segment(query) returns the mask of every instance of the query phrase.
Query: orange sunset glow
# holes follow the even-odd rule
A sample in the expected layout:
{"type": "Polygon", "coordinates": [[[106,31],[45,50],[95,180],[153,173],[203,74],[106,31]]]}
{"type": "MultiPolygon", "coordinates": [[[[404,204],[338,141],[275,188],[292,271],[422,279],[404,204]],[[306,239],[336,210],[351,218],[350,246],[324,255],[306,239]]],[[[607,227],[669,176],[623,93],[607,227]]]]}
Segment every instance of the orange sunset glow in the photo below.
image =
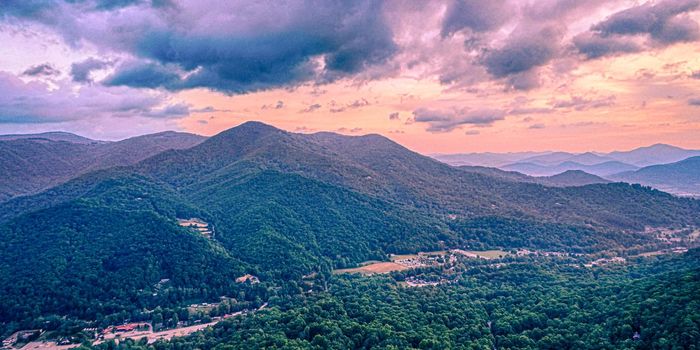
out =
{"type": "MultiPolygon", "coordinates": [[[[324,24],[303,23],[289,17],[288,22],[272,25],[260,14],[268,10],[247,4],[250,16],[237,26],[213,28],[189,4],[179,4],[178,20],[192,23],[191,33],[185,33],[174,24],[137,14],[138,6],[80,16],[78,6],[61,5],[56,8],[77,20],[56,26],[38,14],[32,17],[9,11],[2,18],[0,37],[9,44],[0,48],[0,68],[5,87],[16,92],[0,102],[0,129],[5,132],[33,132],[59,129],[109,140],[164,130],[180,130],[209,136],[249,120],[259,120],[293,132],[333,131],[353,135],[379,133],[421,153],[543,150],[608,151],[664,143],[690,148],[700,148],[700,50],[697,23],[700,13],[694,1],[637,2],[633,1],[595,1],[563,3],[552,1],[505,2],[482,7],[482,13],[462,14],[458,3],[440,2],[389,2],[372,5],[380,11],[367,20],[380,29],[383,42],[366,42],[356,49],[357,66],[330,70],[327,61],[333,51],[310,54],[286,67],[257,67],[279,75],[271,78],[252,71],[243,71],[245,82],[217,77],[184,86],[169,86],[148,71],[134,81],[127,70],[140,65],[176,70],[182,83],[208,66],[197,66],[197,60],[209,60],[203,51],[189,53],[188,63],[165,60],[138,50],[139,39],[130,35],[100,43],[100,33],[132,17],[130,30],[169,28],[187,36],[237,37],[249,40],[241,50],[263,50],[277,61],[298,48],[251,46],[268,31],[278,34],[298,27],[320,28],[324,24]],[[43,110],[16,112],[12,98],[30,98],[42,93],[51,112],[43,110]],[[658,14],[662,29],[624,27],[635,25],[628,17],[646,13],[658,14]],[[117,100],[135,104],[133,110],[91,113],[93,109],[117,100]],[[314,71],[303,77],[282,77],[303,65],[314,71]],[[25,74],[34,67],[51,67],[50,74],[25,74]],[[82,80],[75,77],[75,67],[87,67],[82,80]],[[488,11],[504,11],[502,18],[489,15],[488,11]],[[79,34],[92,25],[95,35],[79,34]],[[96,23],[104,18],[112,24],[96,23]]],[[[299,8],[278,6],[273,12],[290,16],[299,8]]],[[[354,17],[369,9],[358,6],[354,17]]],[[[238,70],[235,60],[223,62],[238,70]]],[[[234,19],[219,18],[222,24],[234,19]]]]}

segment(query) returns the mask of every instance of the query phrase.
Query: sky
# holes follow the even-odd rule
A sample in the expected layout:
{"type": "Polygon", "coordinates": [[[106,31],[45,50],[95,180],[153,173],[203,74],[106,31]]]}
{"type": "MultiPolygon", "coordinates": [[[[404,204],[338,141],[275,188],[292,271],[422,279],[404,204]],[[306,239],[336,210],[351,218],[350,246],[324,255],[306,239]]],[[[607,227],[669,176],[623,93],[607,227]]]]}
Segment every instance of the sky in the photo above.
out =
{"type": "Polygon", "coordinates": [[[113,140],[172,129],[210,136],[249,120],[258,120],[292,132],[332,131],[349,135],[379,133],[421,153],[491,152],[560,150],[574,152],[624,150],[661,142],[700,150],[700,0],[633,1],[619,0],[539,0],[351,1],[69,0],[2,0],[0,10],[0,133],[26,133],[62,130],[98,139],[113,140]]]}

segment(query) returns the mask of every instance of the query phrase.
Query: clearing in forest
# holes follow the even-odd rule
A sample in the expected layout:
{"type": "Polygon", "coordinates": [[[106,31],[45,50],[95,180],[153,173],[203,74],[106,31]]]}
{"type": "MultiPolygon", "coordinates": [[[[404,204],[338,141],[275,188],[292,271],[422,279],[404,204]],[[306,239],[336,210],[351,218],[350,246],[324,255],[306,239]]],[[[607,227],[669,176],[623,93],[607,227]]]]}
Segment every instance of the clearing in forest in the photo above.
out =
{"type": "Polygon", "coordinates": [[[192,218],[188,219],[177,219],[178,223],[180,226],[189,228],[203,235],[207,238],[211,238],[212,234],[212,231],[208,223],[198,218],[192,218]]]}
{"type": "Polygon", "coordinates": [[[374,274],[379,273],[386,273],[394,271],[399,271],[409,269],[409,267],[397,263],[391,262],[377,262],[369,264],[354,268],[342,269],[334,270],[335,274],[349,273],[374,274]]]}

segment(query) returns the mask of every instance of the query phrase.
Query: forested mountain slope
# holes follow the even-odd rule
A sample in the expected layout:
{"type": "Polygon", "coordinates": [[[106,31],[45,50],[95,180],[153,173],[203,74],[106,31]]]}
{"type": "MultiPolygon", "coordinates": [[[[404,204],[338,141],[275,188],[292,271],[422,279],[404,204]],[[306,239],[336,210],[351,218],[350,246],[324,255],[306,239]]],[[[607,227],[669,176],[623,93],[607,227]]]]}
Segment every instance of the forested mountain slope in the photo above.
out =
{"type": "Polygon", "coordinates": [[[140,136],[116,142],[101,142],[66,133],[51,133],[32,135],[6,135],[0,139],[0,202],[16,196],[34,193],[58,184],[90,171],[118,166],[131,165],[165,150],[187,148],[197,144],[203,140],[201,136],[186,133],[165,132],[155,134],[140,136]]]}
{"type": "Polygon", "coordinates": [[[693,157],[674,163],[648,166],[633,172],[626,172],[618,174],[612,176],[613,179],[633,183],[639,183],[657,188],[677,194],[700,196],[700,157],[693,157]]]}
{"type": "Polygon", "coordinates": [[[226,131],[188,149],[168,150],[129,166],[91,172],[35,195],[19,197],[0,204],[0,253],[6,261],[0,265],[0,276],[8,304],[7,320],[61,312],[60,303],[80,309],[75,316],[124,311],[134,299],[139,307],[157,304],[160,299],[144,298],[162,278],[171,280],[176,294],[168,297],[168,306],[226,295],[240,287],[230,282],[241,273],[254,273],[273,285],[290,284],[293,291],[301,277],[315,272],[328,277],[332,268],[351,266],[367,260],[385,260],[390,253],[408,253],[449,248],[526,248],[578,252],[618,249],[652,243],[654,239],[639,232],[647,226],[700,225],[700,202],[645,188],[618,183],[559,188],[519,182],[457,169],[410,151],[392,141],[376,135],[350,137],[331,134],[304,135],[289,133],[261,123],[250,122],[226,131]],[[210,239],[176,226],[176,219],[198,217],[213,225],[215,234],[210,239]],[[74,282],[72,273],[109,277],[92,283],[94,287],[74,282]],[[32,292],[25,290],[31,279],[25,272],[33,270],[47,279],[32,292]],[[87,300],[103,303],[106,299],[93,293],[103,293],[115,303],[96,307],[87,300]],[[135,279],[116,288],[113,281],[126,279],[132,273],[135,279]],[[49,290],[63,284],[70,285],[64,290],[49,290]]]}

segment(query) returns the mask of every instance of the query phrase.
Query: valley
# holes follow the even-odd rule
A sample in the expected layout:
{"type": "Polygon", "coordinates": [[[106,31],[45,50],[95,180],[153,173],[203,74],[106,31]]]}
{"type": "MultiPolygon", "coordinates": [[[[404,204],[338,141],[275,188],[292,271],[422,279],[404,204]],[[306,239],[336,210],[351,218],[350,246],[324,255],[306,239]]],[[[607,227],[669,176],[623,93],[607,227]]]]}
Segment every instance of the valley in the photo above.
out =
{"type": "MultiPolygon", "coordinates": [[[[370,343],[375,324],[356,324],[358,315],[391,323],[380,310],[401,308],[422,315],[413,298],[429,298],[434,308],[461,303],[460,292],[473,297],[475,301],[460,305],[468,314],[445,330],[426,325],[411,337],[399,323],[384,331],[405,347],[420,347],[421,341],[441,333],[456,337],[460,328],[469,329],[470,341],[506,345],[516,333],[536,342],[546,342],[553,334],[537,334],[532,327],[547,328],[541,322],[518,326],[504,314],[514,313],[510,300],[498,298],[523,292],[538,294],[541,283],[561,283],[556,295],[541,296],[554,300],[570,293],[579,300],[605,294],[623,283],[636,294],[623,297],[635,299],[645,291],[636,285],[670,277],[658,270],[669,264],[693,276],[696,272],[700,202],[638,185],[606,182],[580,173],[542,179],[496,169],[453,167],[420,155],[378,135],[352,137],[329,133],[296,134],[251,121],[185,148],[166,150],[133,164],[86,172],[38,193],[14,197],[0,201],[0,330],[5,337],[22,330],[41,328],[43,347],[87,346],[102,350],[155,347],[201,346],[199,338],[254,347],[280,347],[284,344],[334,343],[322,334],[336,334],[336,348],[346,348],[355,333],[370,343]],[[95,336],[93,331],[134,324],[150,325],[146,330],[126,329],[95,336]],[[266,336],[252,336],[253,329],[268,329],[274,324],[285,325],[266,336]],[[366,302],[383,306],[376,311],[352,309],[366,302]],[[487,331],[482,327],[489,322],[506,328],[487,331]],[[501,301],[496,305],[484,300],[488,294],[501,301]]],[[[565,305],[557,312],[529,303],[530,312],[563,322],[575,312],[565,305]]],[[[631,337],[605,333],[603,343],[618,344],[631,337]]],[[[691,282],[673,286],[683,294],[691,282]]],[[[554,327],[545,332],[566,333],[565,329],[554,327]]],[[[596,306],[597,318],[609,311],[596,306]]],[[[638,323],[632,329],[646,335],[638,323]]],[[[613,314],[605,317],[626,322],[613,314]]]]}

